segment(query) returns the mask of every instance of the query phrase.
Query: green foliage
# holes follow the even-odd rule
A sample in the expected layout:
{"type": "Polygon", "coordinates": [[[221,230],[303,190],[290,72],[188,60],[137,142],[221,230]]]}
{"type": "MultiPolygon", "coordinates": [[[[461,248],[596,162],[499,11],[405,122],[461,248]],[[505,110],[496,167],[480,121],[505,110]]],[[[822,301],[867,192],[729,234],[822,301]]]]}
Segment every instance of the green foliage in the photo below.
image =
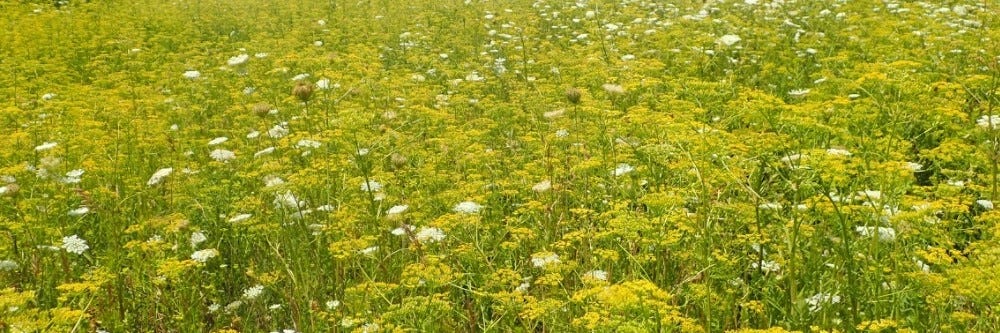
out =
{"type": "Polygon", "coordinates": [[[0,259],[0,332],[86,331],[93,332],[253,332],[398,331],[581,332],[998,331],[1000,215],[994,208],[1000,182],[1000,77],[996,6],[988,2],[799,1],[328,1],[138,1],[4,2],[0,8],[0,127],[0,259]]]}

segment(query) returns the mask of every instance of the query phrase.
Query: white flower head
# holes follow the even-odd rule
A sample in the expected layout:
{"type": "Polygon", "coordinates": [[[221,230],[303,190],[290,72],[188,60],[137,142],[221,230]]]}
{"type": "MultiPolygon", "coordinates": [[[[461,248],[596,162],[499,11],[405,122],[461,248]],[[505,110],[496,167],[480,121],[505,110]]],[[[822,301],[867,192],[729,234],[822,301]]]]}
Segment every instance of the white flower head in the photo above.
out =
{"type": "Polygon", "coordinates": [[[243,291],[243,297],[247,299],[254,299],[258,297],[263,293],[264,287],[261,285],[256,285],[247,289],[243,291]]]}
{"type": "Polygon", "coordinates": [[[224,306],[224,310],[228,313],[233,311],[239,308],[243,303],[241,300],[236,300],[224,306]]]}
{"type": "Polygon", "coordinates": [[[840,303],[841,299],[840,295],[834,295],[827,293],[818,293],[805,299],[805,301],[809,306],[809,310],[812,312],[816,312],[822,309],[824,304],[835,304],[840,303]]]}
{"type": "Polygon", "coordinates": [[[300,200],[293,194],[289,190],[284,193],[280,193],[276,194],[273,202],[276,208],[281,208],[298,209],[305,206],[305,202],[300,200]]]}
{"type": "Polygon", "coordinates": [[[456,205],[453,209],[454,213],[455,212],[466,214],[474,214],[479,212],[483,207],[483,206],[471,201],[465,201],[456,205]]]}
{"type": "Polygon", "coordinates": [[[986,210],[992,210],[994,207],[994,203],[989,200],[981,199],[976,201],[976,204],[986,210]]]}
{"type": "Polygon", "coordinates": [[[199,250],[192,253],[191,258],[193,260],[200,263],[205,263],[210,259],[218,256],[219,252],[215,249],[205,249],[203,250],[199,250]]]}
{"type": "Polygon", "coordinates": [[[230,66],[237,66],[245,64],[250,58],[250,56],[249,55],[244,53],[230,58],[228,59],[227,64],[230,66]]]}
{"type": "Polygon", "coordinates": [[[61,181],[66,184],[75,184],[81,182],[81,176],[86,172],[82,169],[75,169],[67,172],[65,177],[61,181]]]}
{"type": "Polygon", "coordinates": [[[297,146],[301,148],[319,148],[321,145],[321,143],[317,141],[306,139],[302,139],[297,142],[297,146]]]}
{"type": "Polygon", "coordinates": [[[991,129],[995,129],[1000,128],[1000,115],[982,115],[977,121],[977,125],[984,128],[991,129]]]}
{"type": "Polygon", "coordinates": [[[880,227],[858,226],[856,230],[861,236],[866,237],[871,237],[877,235],[880,241],[886,242],[890,242],[895,240],[896,236],[896,230],[890,227],[880,227]]]}
{"type": "Polygon", "coordinates": [[[788,92],[788,95],[794,97],[799,97],[807,95],[811,90],[809,89],[795,89],[788,92]]]}
{"type": "Polygon", "coordinates": [[[608,83],[601,86],[608,93],[614,95],[620,95],[625,94],[625,89],[621,85],[608,83]]]}
{"type": "Polygon", "coordinates": [[[190,242],[192,246],[193,247],[197,247],[197,245],[207,240],[207,237],[202,232],[198,231],[191,233],[190,240],[190,242]]]}
{"type": "Polygon", "coordinates": [[[13,271],[18,269],[19,265],[15,261],[7,259],[3,260],[0,260],[0,271],[13,271]]]}
{"type": "Polygon", "coordinates": [[[543,117],[547,119],[554,119],[562,116],[566,113],[564,109],[558,109],[556,110],[550,111],[543,113],[543,117]]]}
{"type": "Polygon", "coordinates": [[[228,141],[229,140],[228,137],[218,137],[209,141],[208,144],[210,146],[218,145],[228,141]]]}
{"type": "Polygon", "coordinates": [[[780,265],[776,261],[765,260],[760,262],[752,262],[751,267],[755,269],[759,269],[763,272],[767,273],[776,272],[780,271],[780,265]]]}
{"type": "Polygon", "coordinates": [[[784,163],[789,163],[796,162],[806,157],[805,155],[799,154],[790,154],[792,155],[788,155],[781,157],[780,161],[784,163]]]}
{"type": "Polygon", "coordinates": [[[372,180],[366,180],[368,181],[363,182],[360,187],[361,191],[368,192],[377,192],[381,190],[382,189],[382,185],[376,181],[372,180]]]}
{"type": "Polygon", "coordinates": [[[264,178],[265,187],[271,187],[278,186],[286,183],[285,182],[282,178],[272,175],[270,175],[265,177],[264,178]]]}
{"type": "Polygon", "coordinates": [[[84,170],[80,169],[75,169],[66,173],[66,177],[73,178],[78,178],[82,176],[85,172],[84,170]]]}
{"type": "Polygon", "coordinates": [[[70,216],[82,216],[90,212],[89,208],[85,206],[81,206],[81,207],[71,210],[68,214],[70,216]]]}
{"type": "Polygon", "coordinates": [[[727,34],[720,37],[717,41],[717,42],[726,46],[731,46],[741,41],[742,40],[738,35],[732,34],[727,34]]]}
{"type": "Polygon", "coordinates": [[[390,215],[396,215],[401,214],[406,211],[409,207],[408,205],[396,205],[387,210],[387,214],[390,215]]]}
{"type": "Polygon", "coordinates": [[[621,176],[625,174],[629,173],[635,170],[636,169],[632,166],[626,163],[621,163],[613,170],[612,174],[615,176],[621,176]]]}
{"type": "Polygon", "coordinates": [[[414,228],[410,225],[405,224],[401,226],[392,230],[391,233],[392,234],[396,236],[402,236],[414,231],[414,228]]]}
{"type": "Polygon", "coordinates": [[[419,242],[426,243],[430,243],[442,241],[447,235],[440,229],[435,227],[421,227],[416,234],[415,237],[419,242]]]}
{"type": "Polygon", "coordinates": [[[235,153],[231,151],[223,149],[216,149],[210,152],[210,157],[215,160],[219,162],[227,162],[236,158],[235,153]]]}
{"type": "Polygon", "coordinates": [[[289,130],[287,128],[280,124],[278,124],[268,130],[268,136],[272,138],[277,139],[281,138],[289,134],[289,130]]]}
{"type": "Polygon", "coordinates": [[[844,149],[834,148],[830,148],[826,151],[828,155],[841,156],[850,156],[853,154],[849,151],[844,149]]]}
{"type": "Polygon", "coordinates": [[[322,78],[318,80],[317,80],[315,84],[318,89],[325,90],[330,89],[331,85],[331,80],[327,78],[322,78]]]}
{"type": "Polygon", "coordinates": [[[188,70],[183,73],[183,77],[189,79],[193,80],[198,78],[202,75],[199,71],[195,70],[188,70]]]}
{"type": "Polygon", "coordinates": [[[244,213],[243,214],[239,214],[233,217],[228,220],[229,223],[237,223],[245,221],[249,219],[253,216],[252,214],[244,213]]]}
{"type": "Polygon", "coordinates": [[[268,155],[274,152],[276,148],[272,146],[272,147],[265,148],[253,154],[254,158],[258,158],[265,155],[268,155]]]}
{"type": "Polygon", "coordinates": [[[373,246],[358,251],[358,254],[369,256],[373,255],[380,248],[377,246],[373,246]]]}
{"type": "Polygon", "coordinates": [[[57,142],[44,142],[43,144],[39,145],[34,148],[36,152],[39,152],[49,150],[57,146],[57,142]]]}
{"type": "Polygon", "coordinates": [[[881,191],[873,190],[863,190],[865,191],[861,191],[857,192],[857,195],[863,199],[865,199],[871,201],[876,201],[881,199],[882,195],[881,191]]]}
{"type": "Polygon", "coordinates": [[[173,172],[173,168],[163,168],[156,171],[147,182],[147,186],[151,186],[161,183],[164,178],[168,176],[173,172]]]}
{"type": "Polygon", "coordinates": [[[61,248],[71,253],[78,254],[83,254],[89,247],[86,241],[74,234],[74,235],[63,237],[62,242],[61,248]]]}
{"type": "Polygon", "coordinates": [[[583,279],[589,279],[601,281],[607,281],[608,279],[608,272],[601,270],[592,270],[583,274],[583,279]]]}
{"type": "Polygon", "coordinates": [[[784,207],[783,206],[783,205],[779,203],[770,202],[768,203],[763,203],[759,205],[758,206],[759,209],[766,210],[779,210],[784,207]]]}
{"type": "Polygon", "coordinates": [[[548,252],[533,254],[531,260],[534,267],[543,268],[550,265],[554,264],[558,264],[561,262],[558,255],[554,253],[548,252]]]}
{"type": "Polygon", "coordinates": [[[552,184],[550,180],[545,180],[535,184],[532,188],[532,190],[539,193],[548,191],[552,188],[552,184]]]}

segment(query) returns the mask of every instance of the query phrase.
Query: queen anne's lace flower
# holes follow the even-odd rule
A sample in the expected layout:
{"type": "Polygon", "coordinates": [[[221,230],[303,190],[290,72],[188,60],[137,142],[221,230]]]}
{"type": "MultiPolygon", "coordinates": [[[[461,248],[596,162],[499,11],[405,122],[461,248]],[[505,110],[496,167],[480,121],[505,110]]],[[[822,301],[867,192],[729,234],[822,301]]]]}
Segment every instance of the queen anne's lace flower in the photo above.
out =
{"type": "Polygon", "coordinates": [[[164,178],[168,176],[173,172],[173,168],[163,168],[156,171],[150,178],[147,182],[147,186],[151,186],[161,183],[164,178]]]}
{"type": "Polygon", "coordinates": [[[421,227],[414,237],[421,242],[438,242],[442,240],[446,237],[445,233],[441,229],[434,227],[421,227]]]}
{"type": "Polygon", "coordinates": [[[472,214],[477,213],[484,207],[472,201],[465,201],[456,205],[453,209],[453,211],[460,213],[468,214],[472,214]]]}
{"type": "Polygon", "coordinates": [[[83,254],[86,250],[90,248],[85,240],[80,238],[76,234],[62,238],[62,248],[68,252],[76,254],[83,254]]]}

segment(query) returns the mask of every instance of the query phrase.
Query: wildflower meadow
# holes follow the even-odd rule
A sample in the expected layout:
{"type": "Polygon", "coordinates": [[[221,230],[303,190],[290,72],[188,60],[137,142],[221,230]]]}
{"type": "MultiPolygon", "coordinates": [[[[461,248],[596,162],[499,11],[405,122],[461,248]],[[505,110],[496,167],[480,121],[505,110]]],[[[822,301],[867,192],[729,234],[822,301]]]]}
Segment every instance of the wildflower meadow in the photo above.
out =
{"type": "Polygon", "coordinates": [[[0,333],[44,332],[1000,332],[1000,170],[1000,5],[995,1],[807,0],[362,0],[358,1],[196,0],[12,0],[0,4],[0,333]]]}

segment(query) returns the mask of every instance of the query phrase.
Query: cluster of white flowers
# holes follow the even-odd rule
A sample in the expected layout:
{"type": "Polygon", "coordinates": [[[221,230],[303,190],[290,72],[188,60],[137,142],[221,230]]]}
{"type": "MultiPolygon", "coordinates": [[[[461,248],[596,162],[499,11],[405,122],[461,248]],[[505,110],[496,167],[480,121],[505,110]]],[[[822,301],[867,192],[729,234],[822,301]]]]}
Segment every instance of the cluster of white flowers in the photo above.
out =
{"type": "Polygon", "coordinates": [[[249,219],[253,216],[252,214],[244,213],[243,214],[239,214],[233,217],[228,220],[229,223],[237,223],[245,221],[249,219]]]}
{"type": "Polygon", "coordinates": [[[896,237],[896,232],[894,228],[888,227],[881,227],[861,226],[857,226],[856,230],[861,236],[866,237],[871,237],[877,234],[879,241],[887,242],[894,241],[896,237]]]}
{"type": "Polygon", "coordinates": [[[203,250],[199,250],[192,253],[191,258],[193,260],[200,263],[205,263],[210,259],[215,257],[220,253],[215,249],[205,249],[203,250]]]}
{"type": "Polygon", "coordinates": [[[272,146],[273,147],[268,147],[258,151],[253,154],[254,158],[258,158],[262,156],[271,154],[272,153],[276,150],[276,148],[272,146]]]}
{"type": "Polygon", "coordinates": [[[76,184],[81,182],[81,178],[85,171],[81,169],[76,169],[70,171],[66,173],[64,178],[60,181],[67,184],[76,184]]]}
{"type": "Polygon", "coordinates": [[[976,201],[976,204],[982,208],[986,210],[990,210],[994,209],[994,203],[989,200],[981,199],[976,201]]]}
{"type": "Polygon", "coordinates": [[[207,238],[204,233],[200,232],[201,231],[196,231],[191,234],[190,238],[190,242],[192,247],[196,247],[201,243],[207,240],[207,238]]]}
{"type": "Polygon", "coordinates": [[[235,153],[231,151],[223,149],[216,149],[210,152],[210,157],[215,160],[219,162],[227,162],[236,158],[235,153]]]}
{"type": "Polygon", "coordinates": [[[209,141],[208,144],[210,146],[218,145],[226,142],[229,140],[228,137],[218,137],[209,141]]]}
{"type": "Polygon", "coordinates": [[[991,129],[997,129],[1000,125],[1000,115],[984,115],[977,119],[977,125],[984,128],[991,129]]]}
{"type": "Polygon", "coordinates": [[[440,229],[435,227],[421,227],[417,232],[415,236],[416,240],[423,243],[430,243],[439,242],[443,240],[446,236],[444,232],[440,229]]]}
{"type": "Polygon", "coordinates": [[[397,205],[388,209],[387,212],[388,215],[396,215],[401,214],[406,211],[409,207],[408,205],[397,205]]]}
{"type": "Polygon", "coordinates": [[[377,192],[381,190],[382,189],[382,185],[376,181],[372,180],[366,180],[368,181],[363,182],[360,187],[361,191],[368,192],[377,192]]]}
{"type": "Polygon", "coordinates": [[[79,254],[83,254],[86,250],[90,248],[86,241],[74,234],[74,235],[63,237],[62,242],[62,249],[70,253],[79,254]]]}
{"type": "Polygon", "coordinates": [[[535,184],[531,189],[535,192],[539,192],[539,193],[548,191],[552,188],[552,184],[550,180],[545,180],[535,184]]]}
{"type": "Polygon", "coordinates": [[[583,274],[582,278],[585,279],[590,279],[600,281],[607,281],[609,276],[608,272],[601,270],[592,270],[583,274]]]}
{"type": "Polygon", "coordinates": [[[170,175],[173,172],[173,168],[163,168],[156,171],[150,178],[147,182],[147,186],[152,186],[161,183],[163,179],[170,175]]]}
{"type": "Polygon", "coordinates": [[[44,142],[44,143],[35,147],[34,149],[36,152],[40,152],[44,151],[49,150],[57,146],[57,142],[44,142]]]}
{"type": "Polygon", "coordinates": [[[313,140],[306,139],[302,139],[297,142],[297,146],[301,148],[319,148],[321,145],[321,143],[317,141],[313,140]]]}
{"type": "Polygon", "coordinates": [[[636,169],[632,166],[626,163],[621,163],[613,170],[612,174],[615,176],[621,176],[631,172],[635,170],[636,169]]]}
{"type": "Polygon", "coordinates": [[[250,59],[249,55],[244,53],[230,58],[226,63],[230,66],[239,66],[244,64],[250,59]]]}
{"type": "Polygon", "coordinates": [[[247,289],[243,291],[243,297],[247,299],[254,299],[258,297],[263,293],[264,287],[261,285],[256,285],[247,289]]]}
{"type": "Polygon", "coordinates": [[[268,132],[268,136],[275,139],[279,139],[289,134],[289,130],[284,126],[282,124],[278,124],[269,129],[268,132]]]}
{"type": "Polygon", "coordinates": [[[727,46],[731,46],[743,40],[738,35],[732,34],[726,34],[719,38],[718,38],[717,42],[720,44],[727,46]]]}
{"type": "Polygon", "coordinates": [[[557,264],[561,262],[558,255],[554,253],[548,252],[543,252],[532,255],[531,261],[534,267],[543,268],[550,265],[557,264]]]}
{"type": "Polygon", "coordinates": [[[754,269],[759,269],[763,272],[767,273],[776,272],[780,271],[780,265],[776,261],[765,260],[760,262],[753,262],[750,266],[754,269]]]}
{"type": "Polygon", "coordinates": [[[602,88],[608,93],[614,95],[620,95],[625,94],[625,89],[621,85],[615,84],[609,84],[611,83],[602,85],[602,88]]]}
{"type": "Polygon", "coordinates": [[[483,206],[471,201],[465,201],[456,205],[453,209],[454,213],[455,212],[466,214],[474,214],[479,212],[483,207],[483,206]]]}
{"type": "Polygon", "coordinates": [[[3,259],[5,260],[0,260],[0,271],[13,271],[18,269],[19,265],[15,261],[7,259],[3,259]]]}
{"type": "Polygon", "coordinates": [[[809,310],[812,312],[816,312],[822,309],[824,304],[835,304],[840,303],[841,299],[840,295],[835,295],[828,293],[818,293],[805,299],[805,301],[809,306],[809,310]]]}
{"type": "Polygon", "coordinates": [[[68,212],[69,217],[70,216],[82,216],[87,214],[90,212],[90,208],[86,206],[82,206],[68,212]]]}

